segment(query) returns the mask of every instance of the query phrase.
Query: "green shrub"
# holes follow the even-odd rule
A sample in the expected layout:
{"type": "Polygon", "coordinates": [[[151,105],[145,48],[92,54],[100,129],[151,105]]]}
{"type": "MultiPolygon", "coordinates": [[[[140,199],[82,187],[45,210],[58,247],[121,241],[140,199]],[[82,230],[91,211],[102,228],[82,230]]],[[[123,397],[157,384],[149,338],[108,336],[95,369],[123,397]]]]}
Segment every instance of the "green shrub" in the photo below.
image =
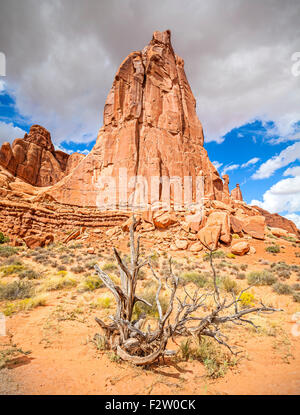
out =
{"type": "MultiPolygon", "coordinates": [[[[212,254],[213,259],[220,258],[224,258],[225,256],[225,255],[224,251],[220,250],[216,250],[218,251],[214,251],[212,254]]],[[[205,255],[204,253],[203,260],[205,261],[209,261],[210,255],[211,254],[207,253],[205,255]]]]}
{"type": "Polygon", "coordinates": [[[11,300],[22,299],[31,297],[34,293],[34,288],[32,284],[32,283],[25,281],[14,281],[14,282],[6,284],[0,284],[0,300],[11,300]]]}
{"type": "Polygon", "coordinates": [[[193,357],[202,362],[206,369],[208,376],[214,379],[222,377],[226,374],[228,368],[234,366],[236,362],[229,353],[224,353],[216,344],[213,340],[203,336],[199,342],[198,346],[193,352],[193,357]]]}
{"type": "Polygon", "coordinates": [[[117,265],[113,263],[106,263],[102,268],[103,271],[107,272],[111,272],[117,269],[117,265]]]}
{"type": "Polygon", "coordinates": [[[201,288],[205,286],[207,283],[207,279],[203,274],[196,272],[190,271],[192,272],[185,272],[180,275],[180,282],[184,285],[189,283],[193,283],[197,286],[201,288]]]}
{"type": "Polygon", "coordinates": [[[22,271],[19,274],[19,278],[36,279],[40,278],[39,277],[39,274],[35,271],[31,269],[26,270],[22,271]]]}
{"type": "Polygon", "coordinates": [[[3,244],[9,242],[9,238],[5,236],[1,231],[0,234],[0,244],[3,244]]]}
{"type": "Polygon", "coordinates": [[[234,233],[233,235],[232,233],[232,238],[235,239],[240,239],[240,236],[238,234],[234,233]]]}
{"type": "Polygon", "coordinates": [[[238,290],[238,285],[235,280],[231,279],[231,278],[227,276],[222,279],[222,287],[223,287],[225,291],[229,292],[233,292],[233,293],[237,294],[238,290]]]}
{"type": "Polygon", "coordinates": [[[8,265],[0,268],[0,272],[1,271],[3,276],[7,276],[19,273],[24,270],[24,265],[8,265]]]}
{"type": "Polygon", "coordinates": [[[273,245],[271,245],[267,247],[266,248],[265,250],[270,253],[279,253],[280,251],[280,246],[275,244],[273,245]]]}
{"type": "Polygon", "coordinates": [[[104,286],[103,282],[102,281],[99,277],[95,276],[87,276],[84,281],[79,284],[78,288],[77,288],[79,292],[84,291],[93,291],[104,286]]]}
{"type": "Polygon", "coordinates": [[[256,285],[272,285],[278,281],[278,279],[272,272],[265,270],[261,271],[256,271],[249,273],[247,279],[249,284],[251,285],[255,284],[256,285]]]}
{"type": "Polygon", "coordinates": [[[77,285],[77,280],[74,280],[76,279],[65,276],[59,277],[61,276],[55,276],[57,277],[52,277],[46,280],[44,286],[44,288],[48,291],[52,291],[62,289],[68,287],[72,287],[77,285]]]}
{"type": "Polygon", "coordinates": [[[234,259],[237,257],[232,253],[228,253],[227,252],[226,257],[230,259],[234,259]]]}
{"type": "Polygon", "coordinates": [[[290,294],[294,291],[292,289],[289,285],[282,283],[279,282],[273,285],[273,289],[276,293],[281,294],[288,295],[286,294],[290,294]]]}
{"type": "Polygon", "coordinates": [[[20,311],[26,311],[37,307],[46,305],[47,296],[45,294],[41,294],[32,298],[27,298],[11,303],[6,303],[3,310],[4,315],[9,316],[20,311]]]}
{"type": "Polygon", "coordinates": [[[0,257],[9,257],[17,253],[17,248],[9,246],[4,246],[0,245],[0,257]]]}
{"type": "MultiPolygon", "coordinates": [[[[140,301],[135,304],[133,312],[134,318],[139,318],[139,316],[143,313],[150,316],[157,317],[158,317],[158,311],[156,301],[156,290],[154,289],[149,289],[139,295],[141,297],[147,301],[148,303],[152,304],[152,307],[150,307],[144,303],[140,302],[140,301]]],[[[159,299],[163,313],[165,313],[167,309],[168,305],[168,301],[165,296],[161,295],[159,299]]]]}

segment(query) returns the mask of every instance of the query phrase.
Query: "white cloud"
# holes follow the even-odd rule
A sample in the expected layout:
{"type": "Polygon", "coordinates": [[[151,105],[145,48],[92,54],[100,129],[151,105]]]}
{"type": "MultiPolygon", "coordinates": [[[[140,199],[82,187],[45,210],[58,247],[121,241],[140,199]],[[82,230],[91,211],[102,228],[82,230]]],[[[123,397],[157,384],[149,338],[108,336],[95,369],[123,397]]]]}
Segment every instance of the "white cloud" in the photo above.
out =
{"type": "Polygon", "coordinates": [[[214,165],[217,170],[222,167],[223,163],[221,163],[217,161],[213,161],[212,164],[214,165]]]}
{"type": "Polygon", "coordinates": [[[268,190],[264,193],[263,197],[263,201],[253,200],[251,201],[251,205],[256,205],[273,213],[285,212],[286,211],[292,213],[300,211],[300,175],[295,177],[281,180],[275,184],[268,190]]]}
{"type": "Polygon", "coordinates": [[[260,159],[261,158],[255,157],[251,159],[247,162],[241,165],[242,168],[245,168],[251,165],[253,165],[257,163],[260,159]]]}
{"type": "Polygon", "coordinates": [[[291,167],[285,170],[283,174],[283,176],[291,176],[295,177],[296,176],[300,176],[300,166],[294,166],[296,167],[291,167]]]}
{"type": "Polygon", "coordinates": [[[300,216],[299,214],[291,213],[293,214],[288,214],[284,216],[286,218],[294,222],[298,229],[300,229],[300,216]]]}
{"type": "Polygon", "coordinates": [[[5,142],[12,142],[14,139],[19,138],[23,138],[26,132],[27,131],[25,131],[18,127],[13,125],[13,123],[7,123],[0,121],[0,145],[1,145],[5,142]]]}
{"type": "Polygon", "coordinates": [[[279,155],[273,157],[262,164],[259,168],[252,176],[253,179],[261,179],[268,178],[273,175],[274,172],[279,169],[286,166],[291,163],[297,160],[300,160],[300,142],[297,142],[283,150],[279,155]]]}
{"type": "Polygon", "coordinates": [[[222,172],[222,175],[226,174],[229,171],[235,170],[240,167],[239,164],[231,164],[233,165],[229,165],[225,166],[222,172]]]}
{"type": "Polygon", "coordinates": [[[32,122],[44,125],[51,133],[56,144],[62,141],[88,141],[90,136],[84,136],[84,132],[95,136],[102,122],[101,117],[106,97],[119,64],[130,52],[142,49],[150,41],[153,30],[171,29],[174,51],[184,58],[187,76],[197,101],[198,114],[204,128],[206,140],[221,142],[224,134],[254,119],[273,120],[281,138],[288,136],[299,116],[299,78],[291,76],[292,54],[299,49],[299,21],[300,5],[299,0],[291,0],[282,7],[282,0],[262,1],[227,0],[225,9],[223,0],[199,1],[189,1],[183,6],[182,0],[151,0],[111,0],[106,2],[95,0],[58,0],[50,2],[46,0],[1,0],[0,30],[1,48],[5,51],[8,63],[6,82],[15,91],[17,106],[24,115],[31,117],[32,122]]]}

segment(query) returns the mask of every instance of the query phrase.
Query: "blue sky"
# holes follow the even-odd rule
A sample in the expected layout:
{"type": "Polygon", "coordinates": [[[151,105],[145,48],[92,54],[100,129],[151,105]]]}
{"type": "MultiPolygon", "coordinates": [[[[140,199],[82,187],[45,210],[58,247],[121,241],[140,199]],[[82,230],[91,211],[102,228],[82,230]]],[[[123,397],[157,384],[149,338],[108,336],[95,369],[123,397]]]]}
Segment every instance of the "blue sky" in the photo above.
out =
{"type": "Polygon", "coordinates": [[[5,77],[0,77],[0,143],[22,137],[32,124],[39,124],[50,130],[55,147],[70,152],[79,151],[85,154],[93,147],[102,119],[104,104],[119,65],[128,54],[141,49],[150,42],[153,31],[170,29],[174,51],[184,59],[186,74],[197,102],[197,112],[204,129],[205,145],[210,158],[218,168],[219,173],[227,172],[230,178],[230,190],[239,182],[246,203],[255,203],[272,212],[278,212],[293,220],[300,226],[300,1],[290,0],[282,8],[282,0],[226,0],[226,8],[223,0],[191,0],[182,5],[182,0],[111,0],[106,2],[97,0],[57,0],[53,2],[46,0],[1,0],[0,21],[0,52],[5,53],[7,65],[5,77]]]}

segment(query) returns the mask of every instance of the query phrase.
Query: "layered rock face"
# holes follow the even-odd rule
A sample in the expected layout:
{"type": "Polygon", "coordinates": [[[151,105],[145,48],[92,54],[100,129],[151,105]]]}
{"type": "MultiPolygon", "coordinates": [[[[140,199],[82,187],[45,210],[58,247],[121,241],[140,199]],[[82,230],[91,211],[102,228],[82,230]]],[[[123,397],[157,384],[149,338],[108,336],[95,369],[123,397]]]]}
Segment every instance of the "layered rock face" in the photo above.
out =
{"type": "Polygon", "coordinates": [[[243,198],[242,193],[240,187],[240,185],[238,184],[236,184],[236,188],[234,188],[231,192],[231,197],[234,201],[235,200],[243,201],[243,198]]]}
{"type": "Polygon", "coordinates": [[[24,139],[17,139],[13,142],[12,146],[7,142],[3,144],[0,150],[0,165],[7,169],[11,173],[15,176],[34,186],[42,187],[52,185],[56,183],[72,170],[76,167],[76,165],[85,157],[77,153],[70,155],[60,151],[55,151],[49,131],[38,125],[33,125],[30,129],[29,135],[25,134],[24,139]]]}
{"type": "Polygon", "coordinates": [[[255,209],[259,211],[260,214],[264,216],[266,221],[266,225],[270,227],[277,228],[285,229],[287,232],[295,234],[299,236],[300,238],[300,232],[292,221],[275,213],[276,214],[271,214],[271,213],[257,206],[254,206],[255,209]]]}
{"type": "MultiPolygon", "coordinates": [[[[154,33],[151,42],[141,51],[131,53],[121,64],[107,98],[104,110],[104,124],[98,134],[97,142],[93,150],[73,172],[50,190],[50,194],[59,202],[81,206],[95,206],[99,197],[99,178],[110,177],[116,178],[117,192],[117,205],[125,207],[130,194],[146,185],[140,186],[139,178],[133,179],[130,184],[130,178],[134,176],[143,177],[150,190],[152,177],[179,178],[183,181],[185,176],[192,177],[192,200],[196,198],[196,176],[204,175],[204,196],[209,199],[222,200],[229,197],[223,191],[223,183],[217,171],[210,161],[203,146],[204,141],[202,127],[196,113],[196,103],[184,71],[184,61],[174,53],[170,39],[170,31],[154,33]],[[122,192],[118,191],[120,184],[122,192]]],[[[152,205],[163,199],[163,187],[158,183],[158,192],[148,193],[146,202],[152,205]]],[[[174,200],[174,193],[171,185],[171,200],[174,200]]]]}

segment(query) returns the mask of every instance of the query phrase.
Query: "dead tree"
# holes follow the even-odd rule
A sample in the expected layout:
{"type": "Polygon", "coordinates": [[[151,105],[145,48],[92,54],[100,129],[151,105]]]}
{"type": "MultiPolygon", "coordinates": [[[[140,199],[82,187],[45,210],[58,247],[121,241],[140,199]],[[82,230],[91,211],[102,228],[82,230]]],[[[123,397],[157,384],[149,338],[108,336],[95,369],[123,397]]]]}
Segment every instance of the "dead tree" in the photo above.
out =
{"type": "Polygon", "coordinates": [[[231,322],[239,325],[250,324],[256,327],[252,321],[245,318],[248,314],[281,311],[267,306],[262,303],[258,307],[239,308],[242,293],[251,287],[246,288],[236,297],[233,292],[230,299],[226,296],[222,297],[217,282],[217,275],[213,263],[213,252],[216,250],[205,244],[208,253],[213,275],[213,289],[200,294],[198,289],[191,295],[184,287],[185,295],[182,300],[176,295],[178,286],[178,278],[173,274],[171,258],[169,262],[169,274],[162,278],[155,272],[150,259],[140,260],[139,252],[140,248],[140,239],[135,240],[134,232],[136,223],[134,217],[130,230],[131,265],[127,266],[117,250],[113,250],[120,272],[121,286],[116,286],[108,275],[95,264],[95,268],[102,281],[115,297],[117,306],[115,314],[109,316],[111,323],[107,324],[96,317],[96,321],[103,330],[105,341],[114,352],[123,360],[128,361],[136,365],[148,365],[161,357],[174,354],[177,352],[166,350],[169,338],[173,338],[176,344],[175,338],[179,336],[192,336],[200,339],[204,335],[212,338],[229,349],[232,353],[236,354],[226,341],[226,337],[220,329],[224,323],[231,322]],[[158,311],[158,321],[155,329],[151,329],[150,324],[145,331],[143,330],[146,315],[142,314],[137,320],[131,320],[135,303],[140,301],[151,307],[153,306],[142,298],[135,295],[139,272],[143,266],[148,266],[154,278],[158,284],[156,295],[156,303],[158,311]],[[163,312],[159,297],[163,284],[170,294],[167,310],[163,312]],[[213,297],[214,305],[212,312],[206,314],[203,310],[209,297],[213,297]],[[195,315],[196,311],[199,316],[195,315]]]}

